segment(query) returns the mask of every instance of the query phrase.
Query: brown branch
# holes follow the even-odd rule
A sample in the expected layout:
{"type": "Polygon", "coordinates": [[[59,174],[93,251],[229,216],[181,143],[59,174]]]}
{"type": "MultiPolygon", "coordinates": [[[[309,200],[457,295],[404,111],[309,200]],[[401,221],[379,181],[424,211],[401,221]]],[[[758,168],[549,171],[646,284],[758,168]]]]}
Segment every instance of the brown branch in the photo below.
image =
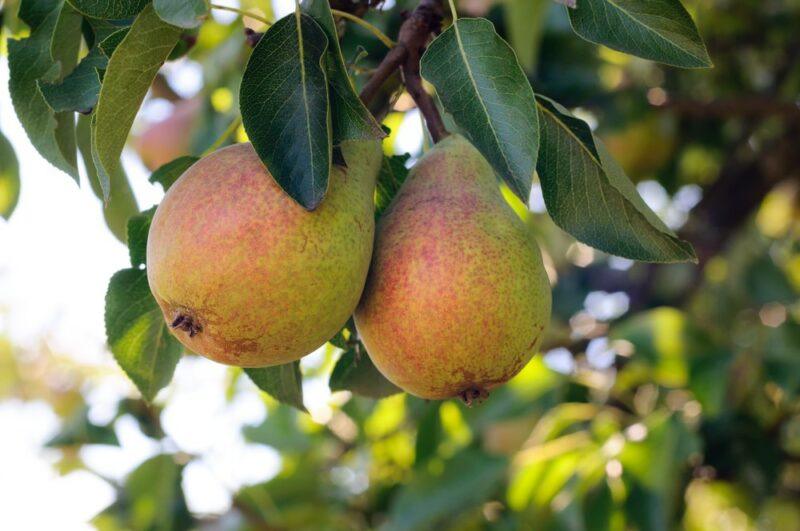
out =
{"type": "Polygon", "coordinates": [[[419,59],[432,33],[440,31],[443,14],[441,0],[421,0],[420,4],[411,12],[401,26],[398,34],[397,45],[388,52],[362,90],[360,96],[362,101],[368,105],[381,90],[383,86],[400,68],[403,72],[406,87],[422,113],[432,137],[437,141],[447,134],[443,121],[430,95],[425,92],[419,73],[419,59]]]}

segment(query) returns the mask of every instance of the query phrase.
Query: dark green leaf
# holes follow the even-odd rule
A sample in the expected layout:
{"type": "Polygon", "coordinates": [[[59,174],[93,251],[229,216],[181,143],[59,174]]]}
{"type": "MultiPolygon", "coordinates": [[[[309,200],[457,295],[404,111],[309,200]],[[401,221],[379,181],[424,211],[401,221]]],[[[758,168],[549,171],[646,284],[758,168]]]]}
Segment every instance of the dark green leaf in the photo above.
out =
{"type": "Polygon", "coordinates": [[[158,70],[179,38],[180,30],[163,22],[148,5],[136,19],[129,32],[117,48],[108,63],[94,117],[92,135],[92,155],[98,174],[104,198],[108,200],[110,189],[110,176],[120,164],[120,156],[135,116],[158,70]]]}
{"type": "MultiPolygon", "coordinates": [[[[127,220],[140,211],[123,166],[119,165],[112,173],[110,177],[111,191],[107,203],[102,205],[105,222],[117,239],[124,243],[127,241],[127,220]]],[[[90,123],[92,119],[88,116],[79,116],[76,130],[78,147],[86,169],[87,177],[93,192],[97,197],[102,199],[102,191],[91,153],[91,130],[90,123]]]]}
{"type": "Polygon", "coordinates": [[[533,91],[511,48],[496,32],[492,23],[484,19],[459,19],[430,44],[421,61],[421,72],[424,78],[433,84],[442,103],[461,129],[523,202],[528,202],[539,146],[538,122],[533,91]]]}
{"type": "Polygon", "coordinates": [[[405,154],[388,157],[384,155],[377,181],[375,194],[376,216],[380,216],[389,205],[408,175],[408,170],[405,165],[410,155],[405,154]]]}
{"type": "Polygon", "coordinates": [[[165,191],[167,191],[177,179],[195,163],[200,158],[192,156],[183,156],[163,165],[153,172],[149,178],[150,183],[160,183],[165,191]]]}
{"type": "Polygon", "coordinates": [[[149,230],[156,207],[151,208],[130,218],[127,223],[127,240],[131,265],[135,268],[146,264],[146,247],[149,230]]]}
{"type": "Polygon", "coordinates": [[[119,445],[119,442],[114,431],[113,426],[109,425],[103,426],[96,425],[88,419],[88,407],[82,407],[77,410],[66,422],[59,432],[48,441],[44,446],[53,448],[89,444],[119,445]]]}
{"type": "Polygon", "coordinates": [[[86,16],[94,18],[112,20],[117,20],[135,16],[143,10],[150,0],[68,0],[73,7],[86,16]]]}
{"type": "Polygon", "coordinates": [[[540,96],[538,101],[541,129],[541,151],[539,156],[538,171],[548,212],[557,225],[580,241],[605,252],[637,260],[653,262],[675,262],[697,260],[691,245],[677,237],[650,209],[639,196],[635,187],[584,122],[574,117],[565,109],[551,100],[540,96]]]}
{"type": "Polygon", "coordinates": [[[45,159],[59,169],[78,180],[78,173],[75,157],[66,156],[64,151],[68,152],[70,131],[63,115],[59,116],[50,108],[39,90],[37,82],[41,80],[52,82],[58,79],[60,66],[54,62],[50,52],[51,41],[59,16],[59,11],[54,9],[26,39],[8,41],[8,58],[10,75],[9,90],[16,113],[32,144],[45,159]]]}
{"type": "Polygon", "coordinates": [[[20,190],[19,165],[13,147],[3,134],[0,131],[0,216],[8,220],[15,208],[18,201],[20,190]]]}
{"type": "Polygon", "coordinates": [[[243,76],[240,93],[240,106],[244,127],[256,151],[276,181],[290,196],[307,209],[312,210],[320,204],[326,192],[332,159],[330,112],[324,59],[328,44],[325,33],[311,17],[297,12],[283,18],[270,27],[254,49],[243,76]]]}
{"type": "Polygon", "coordinates": [[[261,368],[251,368],[245,369],[246,373],[259,389],[267,393],[278,401],[295,407],[302,411],[306,411],[303,404],[302,377],[299,366],[299,361],[289,363],[277,366],[261,368]]]}
{"type": "Polygon", "coordinates": [[[169,333],[161,311],[150,291],[145,269],[124,269],[114,274],[111,279],[106,297],[105,319],[106,331],[109,346],[116,360],[140,391],[146,400],[152,401],[158,391],[169,383],[182,351],[181,344],[169,333]]]}
{"type": "MultiPolygon", "coordinates": [[[[60,82],[73,71],[77,63],[82,37],[81,29],[82,17],[68,4],[62,4],[50,44],[50,51],[52,60],[59,68],[57,77],[53,80],[60,82]]],[[[73,166],[77,167],[77,152],[75,132],[75,120],[73,112],[61,112],[57,112],[55,116],[57,124],[55,135],[58,146],[65,159],[73,166]]]]}
{"type": "Polygon", "coordinates": [[[357,358],[355,351],[351,349],[342,354],[331,374],[329,386],[332,391],[347,390],[360,395],[375,398],[383,398],[398,393],[402,391],[384,377],[377,369],[367,355],[362,355],[357,358]]]}
{"type": "Polygon", "coordinates": [[[304,0],[302,7],[304,12],[314,18],[326,35],[329,43],[329,49],[327,53],[327,71],[331,89],[330,94],[333,144],[337,145],[346,140],[363,140],[384,138],[385,134],[370,112],[359,98],[348,76],[347,69],[339,43],[337,29],[330,8],[328,0],[304,0]]]}
{"type": "Polygon", "coordinates": [[[110,58],[116,49],[126,36],[130,30],[130,28],[126,27],[113,32],[100,41],[98,45],[100,49],[106,57],[110,58]]]}
{"type": "Polygon", "coordinates": [[[570,20],[575,32],[586,40],[637,56],[675,66],[692,68],[713,66],[705,46],[690,16],[679,0],[580,0],[576,9],[568,9],[570,20]]]}
{"type": "Polygon", "coordinates": [[[96,105],[101,85],[98,70],[105,70],[108,61],[107,57],[97,48],[93,48],[89,53],[70,74],[59,83],[48,83],[40,82],[39,87],[45,99],[52,109],[57,112],[66,111],[88,114],[96,105]]]}
{"type": "Polygon", "coordinates": [[[166,22],[175,26],[188,29],[198,27],[203,21],[208,13],[208,5],[207,0],[153,0],[154,9],[160,18],[166,22]]]}
{"type": "Polygon", "coordinates": [[[468,449],[458,454],[445,464],[445,468],[441,475],[435,476],[429,473],[419,473],[401,490],[391,508],[386,529],[391,531],[429,529],[433,529],[453,516],[480,505],[490,497],[499,486],[505,473],[506,463],[504,459],[490,456],[473,449],[468,449]]]}
{"type": "Polygon", "coordinates": [[[60,6],[61,0],[22,0],[19,5],[18,17],[29,26],[32,32],[38,28],[45,20],[49,14],[60,6]]]}

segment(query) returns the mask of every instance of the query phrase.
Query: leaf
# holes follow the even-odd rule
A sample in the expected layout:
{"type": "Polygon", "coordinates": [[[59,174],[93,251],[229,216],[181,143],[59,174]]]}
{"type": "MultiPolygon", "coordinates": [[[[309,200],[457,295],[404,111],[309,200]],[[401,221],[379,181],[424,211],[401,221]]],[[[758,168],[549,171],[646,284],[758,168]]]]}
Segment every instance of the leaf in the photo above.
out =
{"type": "Polygon", "coordinates": [[[15,154],[13,147],[3,134],[0,131],[0,216],[8,221],[16,206],[19,198],[20,188],[19,165],[18,160],[15,154]]]}
{"type": "Polygon", "coordinates": [[[504,3],[504,18],[505,24],[508,29],[508,36],[511,46],[515,52],[520,64],[526,72],[535,72],[543,31],[548,12],[551,5],[551,0],[510,0],[504,3]]]}
{"type": "Polygon", "coordinates": [[[69,0],[70,4],[81,13],[89,17],[110,20],[117,20],[132,17],[142,12],[150,0],[69,0]]]}
{"type": "Polygon", "coordinates": [[[50,13],[58,7],[59,0],[22,0],[19,5],[18,17],[29,26],[32,32],[36,30],[45,20],[50,13]]]}
{"type": "Polygon", "coordinates": [[[89,53],[68,76],[58,83],[39,82],[39,87],[45,99],[50,107],[57,112],[66,111],[87,114],[93,110],[97,103],[101,84],[98,70],[105,70],[108,60],[99,48],[95,47],[89,53]]]}
{"type": "Polygon", "coordinates": [[[529,197],[539,146],[538,119],[536,115],[534,93],[511,48],[495,31],[492,23],[485,19],[459,19],[430,44],[421,61],[421,75],[434,85],[444,107],[453,117],[457,124],[521,200],[527,203],[529,197]]]}
{"type": "Polygon", "coordinates": [[[302,411],[306,411],[303,401],[302,376],[299,366],[299,361],[271,367],[245,369],[246,373],[256,386],[280,402],[290,405],[302,411]]]}
{"type": "Polygon", "coordinates": [[[78,180],[78,170],[74,158],[63,154],[69,146],[69,131],[64,129],[66,124],[64,118],[59,118],[47,104],[38,87],[38,80],[53,81],[57,79],[60,67],[54,63],[50,51],[50,45],[59,15],[59,10],[52,10],[26,40],[8,40],[9,90],[16,113],[32,144],[42,156],[52,165],[78,180]]]}
{"type": "Polygon", "coordinates": [[[326,192],[332,159],[330,112],[324,58],[328,45],[325,33],[310,16],[296,12],[283,18],[270,27],[254,49],[245,70],[240,89],[240,107],[244,127],[257,153],[279,185],[296,201],[308,210],[313,210],[320,204],[326,192]]]}
{"type": "MultiPolygon", "coordinates": [[[[107,203],[102,205],[105,222],[114,236],[124,244],[127,240],[127,223],[129,218],[139,212],[139,208],[130,185],[128,178],[122,166],[121,164],[112,173],[110,177],[110,194],[107,203]]],[[[88,180],[93,192],[97,197],[102,199],[102,191],[95,165],[92,159],[91,148],[91,130],[90,123],[92,119],[88,116],[79,116],[76,130],[78,149],[84,162],[88,180]]]]}
{"type": "Polygon", "coordinates": [[[580,241],[605,252],[641,261],[662,262],[697,261],[690,244],[680,239],[651,211],[638,194],[635,187],[584,122],[574,117],[563,107],[547,98],[539,96],[538,101],[541,129],[541,150],[537,167],[548,212],[557,225],[580,241]]]}
{"type": "Polygon", "coordinates": [[[120,164],[120,156],[135,116],[157,72],[179,38],[180,30],[161,21],[149,4],[136,19],[131,28],[110,59],[104,77],[94,117],[92,135],[92,155],[99,177],[104,199],[108,200],[110,189],[110,176],[120,164]]]}
{"type": "Polygon", "coordinates": [[[186,502],[182,487],[183,465],[179,465],[171,455],[161,454],[146,460],[129,474],[120,493],[121,499],[119,505],[127,524],[122,528],[156,531],[180,531],[194,527],[186,502]]]}
{"type": "Polygon", "coordinates": [[[108,35],[99,42],[98,46],[106,57],[110,58],[116,49],[121,43],[127,35],[131,28],[127,27],[113,32],[108,35]]]}
{"type": "Polygon", "coordinates": [[[183,156],[163,165],[154,171],[149,178],[150,183],[160,183],[165,191],[167,191],[177,179],[195,163],[200,158],[192,156],[183,156]]]}
{"type": "Polygon", "coordinates": [[[403,391],[383,377],[366,354],[357,359],[355,351],[351,349],[343,353],[334,368],[329,381],[329,386],[332,391],[348,390],[360,395],[372,398],[383,398],[403,391]]]}
{"type": "Polygon", "coordinates": [[[112,426],[108,425],[100,426],[91,422],[88,417],[88,407],[84,406],[71,415],[59,432],[45,443],[45,447],[52,448],[56,448],[88,444],[97,444],[118,446],[119,442],[112,426]]]}
{"type": "Polygon", "coordinates": [[[382,162],[379,174],[377,180],[375,195],[376,217],[379,217],[389,205],[407,177],[409,171],[405,165],[410,156],[408,153],[403,155],[395,155],[390,157],[384,156],[382,162]]]}
{"type": "Polygon", "coordinates": [[[194,28],[200,26],[208,14],[208,5],[207,0],[154,0],[153,4],[155,11],[162,20],[172,25],[187,29],[194,28]]]}
{"type": "Polygon", "coordinates": [[[333,144],[337,145],[346,140],[359,140],[380,139],[386,136],[382,129],[358,96],[350,80],[339,42],[338,34],[328,0],[305,0],[302,5],[303,11],[314,18],[326,35],[329,43],[329,47],[326,60],[328,77],[330,84],[330,99],[332,110],[331,115],[333,144]]]}
{"type": "Polygon", "coordinates": [[[616,50],[670,65],[689,68],[703,68],[713,66],[703,42],[690,16],[679,0],[580,0],[576,9],[568,9],[571,25],[577,34],[588,41],[604,45],[616,50]]]}
{"type": "Polygon", "coordinates": [[[445,522],[454,515],[462,514],[471,508],[478,506],[488,499],[501,484],[506,468],[506,459],[491,456],[474,449],[466,449],[445,463],[444,471],[439,475],[434,475],[429,472],[416,474],[400,491],[390,509],[386,531],[393,531],[427,529],[434,529],[439,524],[445,522]]]}
{"type": "Polygon", "coordinates": [[[151,208],[130,218],[127,223],[127,240],[131,265],[135,268],[146,264],[146,249],[149,230],[156,207],[151,208]]]}
{"type": "Polygon", "coordinates": [[[108,344],[117,362],[137,387],[146,400],[152,401],[159,390],[166,386],[171,379],[182,352],[181,344],[169,333],[161,311],[150,291],[145,269],[124,269],[114,274],[110,281],[106,297],[105,321],[108,344]]]}

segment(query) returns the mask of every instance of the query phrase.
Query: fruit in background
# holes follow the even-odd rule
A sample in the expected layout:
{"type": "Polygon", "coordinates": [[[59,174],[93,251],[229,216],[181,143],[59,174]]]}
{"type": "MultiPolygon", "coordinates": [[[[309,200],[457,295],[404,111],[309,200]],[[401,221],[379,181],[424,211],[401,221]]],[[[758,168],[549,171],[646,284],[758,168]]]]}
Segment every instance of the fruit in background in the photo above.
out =
{"type": "Polygon", "coordinates": [[[368,271],[374,236],[373,192],[382,155],[379,141],[343,143],[342,149],[347,168],[332,166],[327,196],[317,209],[309,212],[289,197],[270,175],[249,143],[226,147],[198,161],[172,185],[154,215],[147,243],[147,270],[150,287],[176,337],[190,350],[222,363],[244,367],[272,366],[296,360],[318,348],[340,330],[352,313],[360,297],[368,271]]]}
{"type": "Polygon", "coordinates": [[[354,316],[357,329],[375,366],[392,382],[413,395],[430,399],[460,397],[467,403],[486,396],[488,390],[507,381],[523,368],[537,350],[552,310],[550,288],[538,247],[524,224],[504,201],[490,165],[465,138],[454,134],[440,142],[418,161],[379,223],[371,268],[364,294],[354,316]]]}
{"type": "Polygon", "coordinates": [[[175,104],[170,115],[163,120],[148,125],[142,134],[135,138],[133,145],[145,166],[152,171],[169,162],[181,156],[190,154],[191,146],[192,132],[202,106],[202,101],[198,98],[179,101],[175,104]]]}
{"type": "Polygon", "coordinates": [[[670,117],[650,116],[644,119],[628,124],[622,129],[601,134],[600,137],[610,153],[632,180],[638,181],[648,177],[662,168],[674,154],[676,146],[675,125],[670,117]]]}

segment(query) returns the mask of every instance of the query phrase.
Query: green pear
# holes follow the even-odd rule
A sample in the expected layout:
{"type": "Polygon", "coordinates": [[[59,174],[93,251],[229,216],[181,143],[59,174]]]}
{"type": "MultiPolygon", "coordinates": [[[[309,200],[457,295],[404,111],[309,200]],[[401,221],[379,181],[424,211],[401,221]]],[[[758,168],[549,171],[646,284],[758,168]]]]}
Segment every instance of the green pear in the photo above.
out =
{"type": "Polygon", "coordinates": [[[354,315],[357,331],[377,369],[393,383],[411,394],[428,399],[459,397],[467,403],[486,397],[490,389],[503,383],[518,373],[537,351],[550,316],[552,296],[538,246],[527,229],[501,196],[493,170],[481,154],[464,138],[453,134],[438,143],[418,161],[378,224],[375,248],[364,294],[354,315]]]}
{"type": "Polygon", "coordinates": [[[358,303],[367,274],[374,240],[373,193],[382,155],[379,141],[344,142],[341,149],[348,167],[332,166],[326,198],[316,210],[307,211],[286,194],[268,172],[249,143],[233,145],[210,154],[191,166],[170,188],[153,217],[147,244],[147,272],[150,288],[174,334],[188,349],[221,363],[243,367],[260,367],[281,364],[296,360],[318,348],[342,328],[358,303]]]}

